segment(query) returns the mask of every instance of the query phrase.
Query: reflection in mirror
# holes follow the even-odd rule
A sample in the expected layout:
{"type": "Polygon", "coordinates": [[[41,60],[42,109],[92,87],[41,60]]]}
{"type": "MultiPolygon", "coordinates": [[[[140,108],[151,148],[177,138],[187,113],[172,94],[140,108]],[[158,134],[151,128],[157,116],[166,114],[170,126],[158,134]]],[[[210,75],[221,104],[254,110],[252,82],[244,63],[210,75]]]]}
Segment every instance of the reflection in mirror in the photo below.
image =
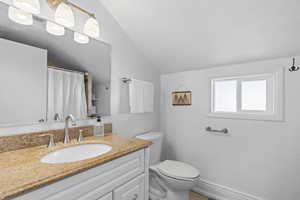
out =
{"type": "Polygon", "coordinates": [[[85,90],[85,73],[81,72],[74,71],[68,70],[63,70],[59,68],[52,67],[48,67],[48,107],[47,118],[49,122],[53,120],[57,121],[62,118],[66,118],[71,113],[77,120],[81,119],[86,119],[88,115],[86,93],[89,92],[85,90]]]}
{"type": "Polygon", "coordinates": [[[46,21],[37,17],[33,16],[33,25],[27,26],[16,23],[8,18],[8,6],[0,2],[0,59],[0,90],[1,94],[0,99],[0,126],[13,125],[19,125],[37,123],[43,121],[51,122],[63,120],[68,114],[72,114],[78,119],[86,119],[93,116],[105,116],[110,115],[110,46],[103,42],[90,38],[88,43],[84,44],[80,44],[74,41],[74,32],[66,28],[64,34],[60,36],[47,33],[50,25],[46,21]]]}
{"type": "Polygon", "coordinates": [[[34,122],[37,123],[46,119],[47,87],[47,50],[37,48],[3,39],[0,39],[0,89],[1,93],[0,110],[0,124],[6,125],[15,124],[26,124],[34,122]],[[34,59],[29,59],[30,57],[34,57],[34,59]]]}

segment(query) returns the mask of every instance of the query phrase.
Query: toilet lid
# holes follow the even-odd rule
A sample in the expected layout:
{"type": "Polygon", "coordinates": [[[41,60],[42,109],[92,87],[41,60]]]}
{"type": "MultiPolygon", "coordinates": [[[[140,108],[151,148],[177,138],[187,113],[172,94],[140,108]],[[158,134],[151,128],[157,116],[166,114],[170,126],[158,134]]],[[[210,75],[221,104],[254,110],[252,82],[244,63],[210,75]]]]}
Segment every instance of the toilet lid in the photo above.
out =
{"type": "Polygon", "coordinates": [[[165,160],[167,161],[164,161],[157,166],[157,169],[163,174],[170,177],[181,179],[193,179],[199,177],[200,173],[199,172],[196,168],[188,164],[182,162],[170,160],[165,160]]]}

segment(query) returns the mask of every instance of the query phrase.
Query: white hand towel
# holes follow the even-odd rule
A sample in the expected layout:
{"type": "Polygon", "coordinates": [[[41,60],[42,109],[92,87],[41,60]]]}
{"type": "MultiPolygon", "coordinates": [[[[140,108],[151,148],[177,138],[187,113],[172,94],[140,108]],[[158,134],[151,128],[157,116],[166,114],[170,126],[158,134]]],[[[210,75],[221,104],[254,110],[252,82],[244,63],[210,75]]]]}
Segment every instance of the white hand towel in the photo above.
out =
{"type": "Polygon", "coordinates": [[[143,96],[143,85],[142,81],[132,79],[132,80],[129,84],[129,89],[130,107],[130,113],[144,113],[143,96]]]}
{"type": "Polygon", "coordinates": [[[154,108],[154,85],[152,83],[148,82],[143,82],[143,100],[144,112],[153,112],[154,108]]]}

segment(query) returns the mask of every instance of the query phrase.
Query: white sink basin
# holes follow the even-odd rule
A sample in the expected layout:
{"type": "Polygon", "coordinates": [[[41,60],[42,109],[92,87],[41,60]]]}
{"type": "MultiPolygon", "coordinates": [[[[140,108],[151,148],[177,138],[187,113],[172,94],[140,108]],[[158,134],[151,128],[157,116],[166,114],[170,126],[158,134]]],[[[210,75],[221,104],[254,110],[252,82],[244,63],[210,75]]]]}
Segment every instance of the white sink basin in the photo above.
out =
{"type": "Polygon", "coordinates": [[[98,156],[106,153],[110,151],[112,148],[111,146],[104,144],[79,144],[81,145],[77,145],[68,147],[51,152],[47,154],[41,158],[41,162],[46,163],[67,163],[79,161],[84,160],[98,156]]]}

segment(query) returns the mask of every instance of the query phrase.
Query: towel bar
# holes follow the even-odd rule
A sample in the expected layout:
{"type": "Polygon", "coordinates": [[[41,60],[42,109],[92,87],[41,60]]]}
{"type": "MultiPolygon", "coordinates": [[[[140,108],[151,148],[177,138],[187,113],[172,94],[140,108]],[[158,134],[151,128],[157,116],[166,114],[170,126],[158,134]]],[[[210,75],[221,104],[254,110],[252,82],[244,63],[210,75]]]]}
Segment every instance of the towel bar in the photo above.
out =
{"type": "Polygon", "coordinates": [[[229,132],[227,128],[226,128],[219,130],[212,129],[211,127],[206,127],[206,131],[210,132],[214,132],[227,134],[229,132]]]}

